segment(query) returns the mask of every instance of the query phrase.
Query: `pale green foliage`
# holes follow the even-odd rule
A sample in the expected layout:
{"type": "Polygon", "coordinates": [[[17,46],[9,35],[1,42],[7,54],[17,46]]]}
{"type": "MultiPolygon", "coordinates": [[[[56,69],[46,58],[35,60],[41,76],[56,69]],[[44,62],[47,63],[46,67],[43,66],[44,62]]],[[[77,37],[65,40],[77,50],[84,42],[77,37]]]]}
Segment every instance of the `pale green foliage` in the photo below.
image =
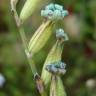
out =
{"type": "Polygon", "coordinates": [[[60,28],[61,29],[56,30],[56,38],[58,39],[62,37],[63,39],[64,37],[64,41],[70,40],[69,39],[67,35],[64,31],[64,30],[60,28]]]}

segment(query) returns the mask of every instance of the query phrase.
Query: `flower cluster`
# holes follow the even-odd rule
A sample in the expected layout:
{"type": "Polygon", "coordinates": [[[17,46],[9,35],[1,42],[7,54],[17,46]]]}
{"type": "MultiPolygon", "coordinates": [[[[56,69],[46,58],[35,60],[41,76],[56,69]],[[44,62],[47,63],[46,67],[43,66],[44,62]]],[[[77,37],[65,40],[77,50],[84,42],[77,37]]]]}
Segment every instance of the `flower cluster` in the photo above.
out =
{"type": "Polygon", "coordinates": [[[53,74],[65,74],[66,71],[65,66],[66,68],[66,64],[60,61],[61,62],[57,62],[50,64],[46,65],[46,70],[52,73],[53,74]]]}
{"type": "Polygon", "coordinates": [[[41,16],[42,16],[51,20],[60,20],[64,18],[64,17],[68,15],[68,11],[66,10],[64,10],[63,6],[62,6],[58,4],[53,4],[53,3],[48,5],[44,8],[46,9],[41,11],[41,16]]]}

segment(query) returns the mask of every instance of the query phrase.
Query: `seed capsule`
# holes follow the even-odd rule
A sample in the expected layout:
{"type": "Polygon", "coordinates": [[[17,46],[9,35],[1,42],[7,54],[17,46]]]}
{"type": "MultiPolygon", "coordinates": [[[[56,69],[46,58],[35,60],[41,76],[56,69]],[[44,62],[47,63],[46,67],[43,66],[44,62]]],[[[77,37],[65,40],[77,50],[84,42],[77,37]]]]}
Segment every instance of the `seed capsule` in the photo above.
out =
{"type": "Polygon", "coordinates": [[[24,6],[21,11],[20,16],[21,21],[24,22],[27,18],[31,16],[32,14],[38,6],[38,5],[41,0],[27,0],[24,5],[24,6]]]}
{"type": "Polygon", "coordinates": [[[59,10],[54,10],[54,11],[53,15],[54,19],[58,19],[59,20],[63,18],[62,16],[62,12],[59,10]]]}

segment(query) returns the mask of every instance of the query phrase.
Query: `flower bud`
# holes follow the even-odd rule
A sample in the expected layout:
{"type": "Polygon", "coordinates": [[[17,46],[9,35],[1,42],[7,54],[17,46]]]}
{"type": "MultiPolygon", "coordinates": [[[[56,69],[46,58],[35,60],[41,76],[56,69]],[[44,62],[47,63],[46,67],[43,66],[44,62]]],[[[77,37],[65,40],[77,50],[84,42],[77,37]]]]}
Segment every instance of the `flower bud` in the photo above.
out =
{"type": "Polygon", "coordinates": [[[68,36],[67,35],[64,31],[64,30],[60,28],[61,29],[56,30],[56,38],[59,39],[63,38],[65,42],[66,41],[69,40],[68,36]]]}
{"type": "Polygon", "coordinates": [[[56,62],[51,64],[46,65],[46,70],[54,75],[59,75],[63,74],[64,75],[66,71],[65,66],[67,64],[63,64],[65,63],[58,61],[60,62],[56,62]]]}
{"type": "Polygon", "coordinates": [[[37,53],[39,50],[43,48],[43,47],[46,43],[52,34],[52,30],[54,23],[50,22],[52,21],[47,21],[47,22],[42,24],[39,28],[34,34],[31,39],[29,43],[29,46],[28,47],[30,52],[33,54],[37,53]]]}
{"type": "Polygon", "coordinates": [[[24,6],[21,11],[20,16],[21,21],[23,22],[29,17],[30,17],[35,10],[37,8],[40,1],[41,0],[27,0],[24,5],[24,6]]]}
{"type": "Polygon", "coordinates": [[[63,6],[59,5],[60,4],[56,4],[54,5],[57,10],[61,10],[62,11],[63,10],[63,6]]]}
{"type": "Polygon", "coordinates": [[[55,8],[53,3],[50,4],[45,7],[45,10],[54,10],[55,8]]]}

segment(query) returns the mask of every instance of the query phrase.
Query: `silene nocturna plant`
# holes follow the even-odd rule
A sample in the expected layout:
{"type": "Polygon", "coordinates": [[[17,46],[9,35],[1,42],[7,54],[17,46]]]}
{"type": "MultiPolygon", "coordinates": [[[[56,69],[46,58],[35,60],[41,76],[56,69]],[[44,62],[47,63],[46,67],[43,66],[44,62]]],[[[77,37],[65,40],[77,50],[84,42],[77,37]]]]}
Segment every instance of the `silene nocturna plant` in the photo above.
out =
{"type": "Polygon", "coordinates": [[[27,39],[24,31],[23,24],[33,13],[38,6],[38,3],[42,1],[40,0],[26,0],[26,1],[19,15],[18,14],[16,10],[16,6],[19,0],[11,0],[11,10],[13,15],[16,22],[16,24],[20,33],[20,34],[24,48],[27,58],[33,74],[34,76],[34,80],[36,81],[36,85],[39,92],[41,96],[66,96],[66,94],[62,81],[60,77],[60,75],[64,75],[66,73],[66,69],[65,68],[66,64],[61,61],[62,54],[64,43],[64,42],[68,40],[68,36],[67,35],[62,28],[54,29],[56,30],[55,34],[56,38],[56,42],[55,43],[49,52],[49,53],[45,61],[42,71],[41,76],[38,73],[36,68],[34,59],[33,58],[35,54],[39,52],[39,50],[43,48],[51,36],[52,35],[54,26],[57,22],[57,21],[65,19],[63,18],[68,15],[68,11],[66,9],[65,11],[62,5],[52,3],[46,6],[41,12],[41,16],[44,17],[44,20],[40,26],[36,31],[31,38],[29,42],[27,42],[27,39]],[[49,91],[47,91],[49,87],[48,86],[50,85],[50,94],[48,94],[49,91]]]}

